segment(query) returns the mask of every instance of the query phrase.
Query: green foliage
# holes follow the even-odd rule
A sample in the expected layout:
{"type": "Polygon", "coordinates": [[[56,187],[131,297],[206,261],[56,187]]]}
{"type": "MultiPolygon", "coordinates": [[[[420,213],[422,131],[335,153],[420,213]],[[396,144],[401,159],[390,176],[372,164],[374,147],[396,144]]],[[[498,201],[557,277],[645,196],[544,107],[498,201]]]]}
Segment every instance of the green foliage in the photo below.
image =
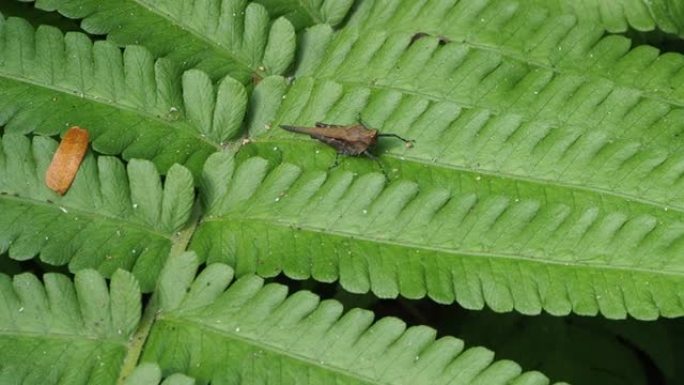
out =
{"type": "Polygon", "coordinates": [[[340,24],[349,11],[353,4],[353,0],[256,0],[255,2],[264,5],[271,15],[278,16],[284,15],[298,30],[302,28],[317,24],[327,24],[333,26],[340,24]]]}
{"type": "Polygon", "coordinates": [[[189,170],[175,164],[168,172],[163,188],[154,165],[147,161],[133,160],[125,167],[119,159],[108,157],[86,156],[74,183],[66,195],[59,196],[44,185],[45,172],[57,145],[54,140],[44,137],[35,137],[32,142],[23,135],[7,134],[0,140],[0,219],[0,252],[9,251],[9,256],[15,259],[24,260],[40,255],[41,260],[54,265],[68,264],[72,271],[88,268],[96,268],[108,276],[119,268],[130,270],[137,276],[145,290],[150,291],[170,250],[175,232],[179,231],[188,220],[194,199],[193,181],[189,170]]]}
{"type": "Polygon", "coordinates": [[[463,349],[463,342],[448,336],[436,340],[435,330],[421,326],[407,328],[403,322],[395,318],[384,318],[374,322],[372,312],[356,309],[343,314],[341,304],[332,300],[320,301],[317,295],[304,291],[287,296],[287,287],[277,284],[264,285],[263,279],[251,275],[232,283],[233,271],[226,265],[210,264],[194,279],[198,266],[197,257],[189,253],[171,259],[160,276],[160,312],[145,349],[143,360],[157,362],[169,370],[185,372],[201,380],[221,383],[240,377],[245,383],[350,384],[445,384],[449,383],[478,384],[548,384],[548,380],[538,372],[521,373],[519,366],[509,361],[493,361],[493,352],[480,348],[463,349]]]}
{"type": "Polygon", "coordinates": [[[281,18],[272,23],[265,8],[255,3],[248,4],[247,0],[215,0],[192,2],[181,0],[126,0],[109,2],[98,0],[35,0],[37,7],[44,10],[56,10],[70,18],[83,19],[81,25],[84,30],[93,34],[107,34],[108,39],[120,45],[132,44],[145,46],[157,56],[164,56],[179,63],[185,68],[200,68],[216,78],[228,74],[245,84],[253,74],[258,76],[281,73],[293,59],[295,46],[293,26],[286,20],[281,18]],[[277,57],[278,66],[270,67],[271,62],[261,61],[267,57],[277,57]],[[164,33],[144,33],[151,26],[164,33]]]}
{"type": "Polygon", "coordinates": [[[555,13],[566,14],[576,14],[580,20],[592,22],[602,26],[609,32],[625,32],[629,27],[641,31],[650,31],[656,28],[666,32],[681,35],[684,29],[684,5],[678,0],[658,0],[645,2],[624,0],[607,2],[596,0],[588,0],[573,2],[558,0],[549,1],[544,0],[535,2],[555,13]]]}
{"type": "Polygon", "coordinates": [[[127,343],[139,323],[141,308],[141,297],[137,282],[130,273],[120,270],[113,275],[108,288],[104,278],[94,271],[88,269],[77,272],[74,282],[64,275],[51,273],[44,275],[44,282],[40,282],[34,275],[26,273],[17,275],[13,278],[0,274],[0,365],[0,384],[112,384],[118,378],[120,365],[127,351],[127,343]]]}
{"type": "MultiPolygon", "coordinates": [[[[660,210],[640,211],[629,217],[619,201],[597,205],[591,194],[563,193],[529,183],[514,183],[487,175],[431,174],[441,184],[398,179],[388,183],[380,172],[358,173],[340,170],[327,173],[285,163],[270,171],[266,159],[250,158],[235,169],[233,160],[210,158],[206,165],[203,196],[211,197],[206,208],[207,215],[190,245],[209,261],[219,261],[235,266],[238,273],[255,272],[262,276],[273,276],[283,271],[293,278],[331,282],[339,279],[345,289],[359,293],[371,290],[381,298],[405,297],[421,298],[427,295],[441,303],[457,302],[466,308],[481,309],[485,304],[495,310],[538,314],[542,309],[555,315],[578,314],[594,315],[600,312],[610,318],[624,318],[627,314],[640,319],[654,319],[660,314],[679,317],[684,310],[677,294],[683,287],[677,271],[679,250],[671,246],[672,238],[664,235],[678,231],[677,223],[660,210]],[[660,251],[661,260],[631,260],[625,256],[647,254],[646,248],[660,251]],[[647,242],[638,242],[653,231],[647,242]],[[574,197],[574,204],[569,204],[566,197],[574,197]],[[657,226],[671,227],[654,231],[657,226]],[[672,261],[666,268],[662,261],[672,261]]],[[[280,143],[282,152],[296,153],[298,146],[280,143]]],[[[403,170],[404,175],[424,170],[403,170]]],[[[305,151],[305,160],[315,151],[305,151]]]]}
{"type": "Polygon", "coordinates": [[[684,315],[684,178],[681,133],[684,129],[684,56],[631,41],[630,36],[675,38],[680,34],[683,8],[673,0],[600,2],[596,1],[431,0],[19,0],[28,4],[0,7],[17,16],[0,19],[0,383],[123,384],[289,383],[418,384],[548,384],[546,376],[519,366],[578,383],[660,383],[679,380],[682,343],[665,344],[668,335],[682,334],[678,319],[648,329],[642,322],[618,323],[577,315],[646,320],[684,315]],[[309,126],[320,121],[339,124],[358,123],[414,140],[412,149],[392,137],[381,137],[373,150],[377,159],[343,157],[337,166],[334,150],[310,138],[277,129],[280,124],[309,126]],[[67,195],[59,196],[44,186],[44,174],[57,145],[57,136],[75,124],[89,129],[92,144],[67,195]],[[513,312],[516,318],[470,316],[452,302],[466,308],[513,312]],[[495,361],[489,349],[465,346],[451,334],[492,347],[507,359],[495,361]],[[376,309],[342,311],[342,303],[327,298],[333,289],[352,306],[376,309]],[[277,276],[291,287],[268,282],[263,279],[277,276]],[[46,272],[41,283],[30,271],[46,272]],[[439,316],[421,308],[441,308],[439,316]],[[361,301],[350,293],[369,293],[361,301]]]}
{"type": "Polygon", "coordinates": [[[246,92],[241,84],[229,77],[223,79],[214,87],[205,73],[193,69],[182,74],[176,65],[165,59],[154,60],[147,50],[138,46],[129,46],[123,53],[109,42],[99,41],[93,44],[84,34],[71,32],[64,35],[56,28],[43,26],[34,31],[26,21],[15,18],[4,20],[0,17],[0,123],[5,124],[5,132],[36,133],[51,135],[64,131],[71,125],[81,125],[90,131],[94,149],[105,154],[121,154],[125,159],[142,158],[153,160],[163,173],[174,163],[181,163],[197,173],[206,157],[239,133],[247,99],[246,92]]]}
{"type": "Polygon", "coordinates": [[[195,385],[195,380],[192,378],[179,373],[173,374],[167,377],[162,382],[162,375],[161,370],[158,365],[150,363],[143,363],[137,367],[125,381],[124,385],[191,385],[195,385]]]}

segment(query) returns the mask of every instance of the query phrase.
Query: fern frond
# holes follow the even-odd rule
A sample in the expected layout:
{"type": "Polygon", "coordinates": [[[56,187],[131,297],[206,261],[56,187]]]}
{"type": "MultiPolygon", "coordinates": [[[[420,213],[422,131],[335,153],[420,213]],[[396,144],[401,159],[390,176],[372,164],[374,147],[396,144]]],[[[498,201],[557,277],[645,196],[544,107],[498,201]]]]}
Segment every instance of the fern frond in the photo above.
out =
{"type": "Polygon", "coordinates": [[[169,60],[161,59],[155,62],[148,50],[135,46],[128,47],[123,53],[111,43],[103,41],[92,43],[84,34],[68,32],[65,37],[56,28],[43,26],[34,31],[27,21],[16,18],[0,19],[0,124],[5,124],[5,132],[31,132],[53,135],[75,124],[89,129],[95,150],[107,154],[122,154],[125,159],[138,158],[151,159],[163,173],[174,163],[184,164],[197,174],[207,156],[239,133],[245,111],[247,98],[245,88],[233,78],[225,77],[215,88],[206,74],[197,70],[190,70],[182,74],[169,60]]]}
{"type": "Polygon", "coordinates": [[[155,363],[143,363],[136,367],[129,377],[124,381],[124,385],[195,385],[195,379],[179,373],[175,373],[168,376],[162,381],[162,373],[160,367],[155,363]]]}
{"type": "MultiPolygon", "coordinates": [[[[422,165],[535,181],[545,185],[559,185],[559,190],[580,190],[612,195],[662,210],[684,210],[681,146],[680,134],[684,131],[684,88],[674,74],[684,67],[684,56],[672,54],[660,56],[652,49],[635,49],[620,58],[623,48],[617,40],[604,39],[593,49],[585,49],[592,39],[578,33],[570,36],[559,47],[577,45],[576,52],[566,55],[577,62],[581,56],[590,61],[601,52],[613,51],[608,57],[601,55],[603,63],[587,73],[546,67],[510,56],[504,47],[483,47],[457,42],[442,44],[438,37],[423,37],[415,41],[412,33],[370,33],[366,30],[347,29],[337,34],[324,26],[312,30],[306,38],[300,73],[311,77],[299,77],[283,99],[278,113],[272,107],[249,126],[254,142],[262,142],[265,148],[275,147],[283,140],[309,141],[304,137],[295,138],[283,132],[267,133],[260,123],[310,125],[317,121],[352,123],[360,116],[376,128],[416,140],[416,147],[407,151],[401,146],[392,146],[385,154],[422,165]]],[[[559,39],[542,31],[536,33],[555,44],[559,39]]],[[[404,21],[404,13],[391,20],[404,21]]]]}
{"type": "Polygon", "coordinates": [[[265,285],[262,278],[249,276],[232,283],[232,268],[222,264],[210,264],[194,279],[199,264],[195,254],[187,253],[170,260],[159,279],[160,311],[145,347],[142,360],[156,362],[165,370],[185,372],[201,381],[220,383],[238,378],[249,383],[259,380],[271,383],[323,384],[444,384],[451,383],[472,384],[548,384],[548,379],[539,372],[521,373],[521,367],[510,361],[494,361],[493,353],[480,347],[464,349],[462,341],[451,337],[436,338],[436,331],[425,326],[408,327],[397,318],[385,318],[374,321],[372,312],[355,309],[344,314],[341,304],[333,300],[322,301],[314,294],[304,291],[288,295],[286,286],[276,284],[265,285]]]}
{"type": "Polygon", "coordinates": [[[0,351],[0,384],[110,384],[116,381],[119,368],[127,351],[127,345],[140,319],[141,307],[141,295],[137,282],[131,274],[121,270],[113,274],[109,289],[103,277],[93,270],[82,270],[76,274],[74,282],[62,274],[47,273],[41,282],[33,274],[25,273],[12,278],[0,273],[0,351]]]}
{"type": "Polygon", "coordinates": [[[544,0],[531,2],[555,13],[573,13],[581,20],[599,24],[608,31],[614,33],[625,32],[629,27],[641,31],[651,31],[657,28],[665,32],[681,35],[684,30],[684,5],[678,0],[658,0],[645,2],[624,0],[618,1],[605,2],[598,0],[592,0],[577,2],[573,1],[559,0],[548,1],[544,0]]]}
{"type": "MultiPolygon", "coordinates": [[[[525,91],[523,99],[547,99],[550,95],[541,95],[542,87],[565,83],[579,87],[598,86],[596,99],[605,96],[599,91],[614,88],[619,92],[623,88],[639,90],[646,99],[681,105],[684,100],[684,91],[680,70],[684,65],[682,54],[668,53],[661,55],[655,47],[645,46],[631,47],[632,42],[624,36],[606,35],[603,26],[579,21],[574,15],[559,15],[533,3],[504,1],[392,1],[371,0],[362,2],[343,30],[333,36],[322,56],[317,49],[309,53],[309,43],[331,38],[321,31],[327,26],[316,26],[304,37],[303,58],[296,74],[333,77],[337,80],[377,80],[386,84],[389,69],[404,76],[415,75],[413,81],[419,84],[427,77],[444,80],[443,88],[462,90],[467,83],[485,78],[502,81],[500,92],[509,92],[512,86],[525,91]],[[427,68],[422,72],[410,74],[416,67],[407,62],[406,54],[399,63],[397,59],[409,45],[415,60],[425,60],[425,64],[436,65],[439,60],[444,61],[441,72],[433,73],[427,68]],[[461,71],[467,68],[473,69],[472,78],[461,84],[459,77],[450,74],[452,70],[461,71]],[[421,39],[418,33],[429,34],[421,39]]],[[[499,107],[519,105],[521,101],[503,98],[499,107]]],[[[483,89],[472,97],[481,97],[483,89]]]]}
{"type": "Polygon", "coordinates": [[[56,10],[70,18],[82,19],[81,27],[92,34],[107,34],[108,39],[120,45],[142,45],[151,50],[156,57],[163,56],[183,64],[184,69],[197,68],[209,73],[214,78],[230,75],[245,84],[254,76],[262,77],[269,74],[281,74],[294,58],[295,32],[291,24],[284,17],[271,22],[267,11],[262,5],[241,0],[216,0],[192,2],[181,0],[36,0],[36,7],[50,11],[56,10]],[[273,57],[277,57],[279,65],[274,65],[273,57]]]}
{"type": "Polygon", "coordinates": [[[188,170],[178,165],[170,167],[163,186],[153,164],[147,161],[132,160],[126,169],[117,158],[87,155],[70,190],[62,197],[47,188],[42,179],[56,147],[56,141],[43,137],[34,137],[32,144],[26,137],[15,134],[5,134],[0,143],[0,253],[9,250],[10,258],[24,260],[40,254],[41,260],[56,265],[69,263],[70,270],[76,271],[85,268],[96,268],[109,277],[118,267],[130,270],[135,274],[144,290],[151,289],[172,245],[174,234],[184,226],[188,220],[194,199],[193,178],[188,170]]]}
{"type": "MultiPolygon", "coordinates": [[[[672,317],[684,314],[684,307],[680,295],[684,287],[682,251],[684,235],[683,217],[678,210],[667,211],[638,202],[627,202],[621,197],[524,180],[423,165],[402,164],[402,178],[388,182],[381,173],[364,171],[360,165],[351,171],[340,169],[327,173],[308,165],[316,155],[312,146],[307,149],[297,143],[278,142],[278,151],[301,164],[281,164],[271,170],[266,159],[251,157],[238,165],[224,154],[209,157],[203,178],[202,189],[207,213],[190,246],[210,262],[219,261],[235,266],[239,275],[254,271],[263,276],[273,276],[283,271],[292,278],[313,278],[327,283],[338,279],[347,290],[358,293],[370,291],[383,298],[401,295],[410,298],[430,297],[441,303],[457,302],[467,308],[478,309],[486,305],[495,310],[536,314],[543,310],[555,315],[603,313],[606,317],[652,319],[662,315],[672,317]]],[[[366,168],[375,166],[372,162],[359,160],[366,168]]],[[[268,147],[263,154],[276,152],[268,147]]]]}
{"type": "Polygon", "coordinates": [[[255,0],[255,2],[262,4],[274,17],[285,16],[292,23],[297,30],[316,24],[326,24],[335,26],[342,22],[353,4],[353,0],[255,0]]]}

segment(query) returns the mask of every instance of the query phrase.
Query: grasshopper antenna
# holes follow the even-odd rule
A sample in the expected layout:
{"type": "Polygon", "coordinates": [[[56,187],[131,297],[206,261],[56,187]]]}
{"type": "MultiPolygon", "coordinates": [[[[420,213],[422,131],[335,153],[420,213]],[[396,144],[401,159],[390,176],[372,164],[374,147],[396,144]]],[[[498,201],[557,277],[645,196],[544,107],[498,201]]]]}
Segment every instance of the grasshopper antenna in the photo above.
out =
{"type": "Polygon", "coordinates": [[[407,148],[411,148],[415,142],[415,140],[411,140],[403,138],[400,136],[396,134],[388,133],[378,133],[377,137],[393,137],[401,140],[405,143],[405,147],[407,148]]]}

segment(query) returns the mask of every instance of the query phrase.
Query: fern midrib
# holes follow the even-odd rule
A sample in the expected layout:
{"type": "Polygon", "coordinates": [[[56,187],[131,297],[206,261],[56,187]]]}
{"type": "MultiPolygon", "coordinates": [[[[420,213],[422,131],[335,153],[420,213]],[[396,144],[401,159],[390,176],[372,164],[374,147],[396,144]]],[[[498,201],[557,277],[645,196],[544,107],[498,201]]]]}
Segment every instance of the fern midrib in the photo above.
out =
{"type": "Polygon", "coordinates": [[[32,198],[18,196],[9,193],[5,194],[0,194],[0,200],[15,201],[28,205],[39,206],[53,210],[59,211],[65,215],[75,214],[74,217],[82,217],[90,219],[105,221],[111,224],[120,224],[124,227],[129,228],[171,241],[173,238],[173,234],[164,234],[155,229],[147,227],[137,222],[130,221],[122,218],[103,214],[99,211],[96,213],[58,203],[50,203],[32,198]],[[65,213],[62,208],[69,209],[65,213]]]}
{"type": "MultiPolygon", "coordinates": [[[[150,332],[156,320],[159,309],[159,304],[156,293],[154,294],[147,303],[144,310],[143,315],[136,329],[127,344],[127,352],[121,367],[120,374],[116,384],[120,385],[124,385],[126,380],[135,369],[139,361],[139,359],[150,332]]],[[[193,206],[190,218],[183,229],[176,232],[173,237],[173,243],[169,253],[169,259],[177,257],[183,253],[186,249],[199,221],[201,214],[201,205],[198,197],[193,206]]],[[[158,291],[159,287],[155,287],[155,293],[158,291]]]]}
{"type": "MultiPolygon", "coordinates": [[[[302,8],[308,13],[312,20],[314,25],[321,24],[325,21],[321,19],[319,14],[315,12],[315,10],[308,1],[304,0],[297,0],[297,4],[298,2],[302,8]]],[[[336,0],[331,0],[334,1],[336,0]]]]}
{"type": "MultiPolygon", "coordinates": [[[[673,101],[660,96],[661,94],[653,91],[636,88],[633,85],[622,83],[616,80],[579,67],[570,65],[566,66],[556,66],[550,65],[543,61],[531,59],[530,57],[520,53],[516,49],[506,50],[507,46],[503,45],[499,46],[474,42],[467,39],[467,37],[461,38],[447,36],[455,40],[450,44],[460,44],[472,48],[483,51],[491,52],[514,61],[527,64],[532,67],[548,70],[556,74],[562,74],[573,75],[588,78],[603,79],[614,85],[639,92],[645,98],[680,107],[684,107],[684,100],[673,101]]],[[[395,33],[399,32],[410,33],[415,33],[415,30],[392,29],[370,28],[366,29],[359,27],[359,30],[364,34],[376,32],[382,32],[395,33]]]]}
{"type": "Polygon", "coordinates": [[[299,231],[305,231],[359,241],[365,241],[378,244],[401,247],[405,249],[422,250],[447,254],[455,256],[480,257],[488,261],[500,259],[561,266],[582,269],[593,269],[618,270],[633,273],[638,272],[665,276],[684,277],[684,271],[673,271],[670,265],[667,271],[646,268],[639,266],[631,266],[615,264],[593,263],[583,263],[577,260],[571,261],[560,261],[546,258],[534,257],[529,255],[498,252],[484,252],[456,249],[452,249],[404,241],[390,240],[371,237],[361,233],[350,232],[303,225],[297,222],[279,218],[244,215],[237,213],[229,213],[213,216],[207,216],[204,222],[221,222],[226,221],[231,223],[240,222],[263,222],[270,226],[274,225],[283,228],[291,229],[295,225],[299,231]]]}
{"type": "Polygon", "coordinates": [[[335,366],[325,364],[325,363],[300,354],[293,354],[291,351],[280,348],[276,346],[264,343],[259,340],[247,338],[238,333],[234,333],[221,329],[217,328],[193,318],[174,317],[173,312],[160,314],[158,321],[181,326],[188,328],[191,327],[217,334],[228,339],[233,339],[242,342],[246,345],[253,346],[258,349],[269,351],[281,356],[289,357],[294,360],[305,362],[312,366],[315,366],[326,371],[332,371],[354,379],[372,384],[383,384],[375,379],[369,377],[363,376],[356,372],[349,372],[342,368],[335,366]]]}
{"type": "MultiPolygon", "coordinates": [[[[93,334],[70,334],[50,332],[40,331],[34,331],[18,330],[14,333],[9,329],[0,328],[0,336],[22,339],[28,339],[49,340],[62,341],[85,340],[97,342],[99,344],[108,344],[117,345],[123,348],[126,348],[126,338],[118,339],[111,337],[103,337],[93,334]]],[[[77,329],[82,329],[82,325],[74,328],[77,329]]]]}
{"type": "MultiPolygon", "coordinates": [[[[448,170],[453,170],[474,175],[484,175],[508,180],[517,181],[563,189],[567,189],[595,194],[600,196],[605,195],[625,200],[629,202],[636,202],[653,208],[659,211],[670,211],[684,215],[684,206],[674,204],[672,205],[666,205],[662,202],[646,199],[638,196],[611,190],[604,189],[599,187],[576,184],[557,180],[545,179],[484,169],[473,169],[462,166],[437,161],[427,160],[423,158],[412,156],[405,153],[399,154],[387,151],[381,155],[391,157],[402,162],[412,161],[422,166],[437,167],[448,170]]],[[[256,145],[263,145],[270,147],[284,143],[293,143],[297,144],[304,143],[311,139],[283,139],[279,138],[276,140],[272,137],[268,137],[264,139],[252,139],[250,142],[256,145]]]]}
{"type": "Polygon", "coordinates": [[[112,109],[131,113],[142,117],[142,120],[150,120],[164,126],[187,135],[217,150],[222,148],[220,144],[214,143],[200,133],[192,126],[186,122],[182,122],[181,124],[170,122],[140,109],[136,109],[124,105],[116,104],[108,98],[90,94],[82,93],[83,97],[78,97],[75,93],[80,91],[77,91],[37,82],[32,79],[21,76],[17,76],[17,74],[5,72],[0,68],[0,75],[9,81],[13,81],[21,84],[25,84],[57,93],[71,98],[86,99],[93,103],[96,103],[112,109]]]}
{"type": "MultiPolygon", "coordinates": [[[[323,76],[313,75],[312,77],[318,80],[328,80],[336,83],[350,86],[350,88],[361,87],[369,89],[395,91],[404,94],[417,96],[431,101],[440,102],[447,102],[457,104],[462,108],[469,109],[478,109],[492,112],[492,115],[500,116],[504,115],[519,116],[523,122],[547,123],[553,126],[558,126],[567,122],[540,118],[537,116],[528,116],[528,113],[523,114],[510,112],[509,110],[481,104],[472,103],[454,98],[448,98],[433,94],[390,84],[378,84],[375,82],[367,82],[360,80],[342,80],[335,76],[323,76]]],[[[684,106],[684,102],[680,105],[663,99],[664,104],[673,104],[677,106],[684,106]]],[[[588,127],[591,125],[583,121],[581,124],[574,124],[583,127],[588,127]]],[[[378,80],[384,80],[380,77],[378,80]]],[[[637,91],[643,93],[643,91],[637,91]]]]}
{"type": "Polygon", "coordinates": [[[468,46],[485,51],[493,52],[500,55],[505,58],[509,58],[516,61],[528,64],[533,67],[544,69],[560,75],[572,75],[592,79],[602,79],[608,81],[613,86],[612,89],[616,89],[620,87],[637,92],[644,98],[660,102],[664,104],[671,105],[678,107],[684,107],[684,100],[671,100],[667,99],[660,94],[651,90],[646,90],[634,87],[633,85],[621,83],[617,80],[601,75],[589,70],[583,70],[580,68],[572,66],[555,66],[546,64],[541,61],[529,60],[529,58],[523,55],[516,55],[510,54],[506,51],[496,49],[497,46],[494,46],[470,42],[464,39],[463,44],[468,46]]]}
{"type": "Polygon", "coordinates": [[[202,42],[211,47],[214,52],[222,52],[223,56],[242,66],[249,72],[258,74],[262,78],[267,75],[257,68],[253,68],[244,60],[229,50],[224,50],[225,47],[221,44],[212,40],[206,35],[186,25],[182,24],[175,18],[171,15],[159,9],[147,4],[144,0],[132,0],[141,7],[147,10],[149,13],[157,15],[168,22],[168,24],[179,30],[187,33],[192,36],[195,40],[202,42]]]}

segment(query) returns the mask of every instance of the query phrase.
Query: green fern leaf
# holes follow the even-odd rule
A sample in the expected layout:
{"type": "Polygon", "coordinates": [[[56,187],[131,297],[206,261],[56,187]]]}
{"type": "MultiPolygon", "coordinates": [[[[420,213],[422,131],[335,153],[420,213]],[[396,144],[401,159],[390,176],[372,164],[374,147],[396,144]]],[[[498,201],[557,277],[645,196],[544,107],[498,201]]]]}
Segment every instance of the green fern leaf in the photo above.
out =
{"type": "Polygon", "coordinates": [[[128,342],[139,322],[141,310],[141,297],[137,282],[131,274],[121,270],[113,274],[109,289],[103,277],[93,270],[83,270],[77,273],[73,283],[64,275],[52,273],[45,274],[43,284],[34,275],[26,273],[12,278],[0,273],[0,347],[0,384],[101,384],[114,383],[119,375],[118,370],[127,351],[128,342]]]}
{"type": "Polygon", "coordinates": [[[614,33],[625,32],[629,27],[641,31],[650,31],[658,28],[665,32],[682,35],[684,28],[684,7],[681,2],[674,0],[658,0],[646,2],[636,2],[627,0],[610,2],[591,1],[576,2],[561,0],[553,1],[535,1],[534,3],[555,13],[573,13],[581,20],[601,25],[608,31],[614,33]]]}
{"type": "Polygon", "coordinates": [[[158,362],[163,369],[185,372],[201,381],[220,383],[238,378],[246,382],[266,381],[270,383],[409,384],[548,384],[548,379],[539,372],[521,373],[520,366],[510,361],[494,361],[492,352],[482,348],[463,349],[463,342],[451,337],[436,339],[435,330],[423,326],[409,327],[396,318],[384,318],[374,322],[372,312],[356,309],[343,314],[342,306],[334,300],[321,301],[316,295],[303,291],[288,296],[286,287],[278,284],[265,285],[262,278],[249,276],[232,283],[232,269],[222,264],[210,264],[193,280],[198,267],[197,257],[190,252],[169,260],[160,278],[160,309],[143,354],[143,361],[158,362]]]}
{"type": "Polygon", "coordinates": [[[123,53],[110,43],[101,41],[93,44],[84,34],[68,33],[64,36],[55,28],[42,26],[36,32],[25,20],[14,18],[0,20],[0,124],[5,124],[5,132],[34,132],[53,135],[73,125],[80,125],[90,130],[94,149],[105,154],[122,154],[125,159],[144,158],[152,160],[164,174],[173,163],[182,163],[197,174],[207,156],[218,149],[228,140],[239,135],[247,99],[245,88],[233,78],[226,77],[214,87],[206,74],[196,70],[187,71],[180,79],[180,72],[170,61],[163,59],[154,62],[150,53],[141,47],[128,47],[123,53]]]}
{"type": "Polygon", "coordinates": [[[191,385],[195,385],[195,380],[192,378],[179,373],[175,373],[168,376],[162,381],[162,374],[161,370],[157,364],[146,362],[148,363],[143,363],[136,367],[129,377],[124,381],[124,385],[191,385]]]}
{"type": "Polygon", "coordinates": [[[165,0],[161,1],[147,0],[104,1],[100,0],[36,0],[36,7],[50,11],[56,10],[67,17],[82,19],[81,27],[92,34],[107,34],[108,39],[120,45],[140,44],[151,50],[155,56],[163,56],[183,64],[183,68],[199,68],[215,78],[228,74],[244,84],[250,81],[253,74],[260,77],[270,74],[277,74],[284,70],[283,66],[271,68],[261,61],[266,56],[280,56],[279,61],[290,62],[294,59],[294,45],[281,45],[283,37],[294,40],[294,28],[284,19],[277,21],[272,26],[268,13],[263,6],[243,0],[218,0],[189,3],[181,0],[165,0]],[[275,39],[271,29],[277,27],[279,36],[275,39]]]}
{"type": "MultiPolygon", "coordinates": [[[[257,271],[269,276],[283,270],[292,277],[330,281],[339,277],[347,289],[360,292],[371,290],[381,296],[429,296],[441,302],[455,301],[474,309],[487,304],[500,312],[514,309],[531,315],[544,309],[554,314],[601,314],[619,319],[629,314],[642,319],[683,314],[677,295],[682,286],[681,227],[684,208],[678,135],[684,128],[681,105],[682,86],[670,75],[684,66],[682,55],[662,55],[648,48],[630,50],[617,39],[595,36],[596,29],[574,26],[553,34],[541,27],[525,44],[533,48],[533,61],[523,58],[509,40],[525,14],[496,2],[479,8],[470,3],[417,2],[410,6],[392,8],[369,0],[351,17],[351,27],[334,34],[327,25],[310,29],[305,38],[299,76],[287,93],[282,92],[280,108],[254,106],[250,124],[251,144],[246,153],[257,154],[276,163],[291,162],[301,167],[281,166],[268,177],[264,162],[245,162],[252,180],[238,183],[253,189],[238,200],[224,187],[227,204],[216,203],[211,209],[220,224],[204,223],[206,234],[221,234],[222,241],[211,246],[205,237],[196,237],[196,246],[202,256],[219,256],[242,271],[257,271]],[[383,166],[396,181],[388,187],[380,176],[310,173],[333,164],[331,151],[308,138],[266,128],[280,124],[353,123],[360,116],[375,128],[417,140],[412,150],[389,140],[379,143],[383,166]],[[463,28],[482,19],[511,28],[511,33],[490,34],[488,28],[463,28]],[[450,36],[454,24],[471,33],[465,41],[444,42],[438,35],[450,36]],[[250,223],[260,240],[245,243],[246,228],[237,232],[237,222],[250,223]],[[590,69],[579,59],[601,55],[590,69]],[[271,188],[289,197],[279,203],[271,188]],[[387,207],[371,217],[359,213],[387,207]],[[465,252],[462,258],[446,262],[451,255],[465,252]],[[329,245],[301,250],[297,245],[329,245]],[[434,37],[414,34],[428,30],[434,37]],[[564,53],[555,56],[550,46],[564,53]]],[[[363,175],[369,171],[368,162],[348,161],[349,168],[363,175]]]]}
{"type": "Polygon", "coordinates": [[[408,178],[388,182],[379,172],[363,172],[361,164],[351,171],[338,170],[328,173],[303,165],[316,155],[312,144],[308,149],[297,143],[277,142],[281,154],[300,154],[300,165],[282,164],[269,171],[269,163],[261,158],[249,158],[237,166],[223,155],[210,156],[202,185],[207,215],[193,238],[191,247],[210,262],[219,261],[235,266],[239,275],[254,271],[263,276],[273,276],[283,271],[289,276],[300,279],[311,277],[327,283],[339,279],[344,288],[356,293],[371,291],[383,298],[401,295],[412,299],[427,296],[441,303],[457,302],[467,308],[478,309],[486,305],[495,310],[537,314],[543,310],[560,316],[573,312],[589,315],[601,313],[610,318],[624,318],[628,314],[640,319],[682,315],[684,310],[678,295],[683,289],[681,251],[682,222],[678,214],[638,203],[626,204],[624,198],[577,190],[566,191],[558,186],[475,173],[405,165],[401,173],[408,178]]]}
{"type": "Polygon", "coordinates": [[[349,11],[353,4],[353,0],[256,0],[255,2],[259,3],[266,7],[273,16],[284,16],[294,25],[297,30],[316,24],[327,24],[333,26],[338,25],[342,21],[349,11]]]}
{"type": "Polygon", "coordinates": [[[131,160],[126,170],[121,162],[115,158],[86,156],[70,190],[62,197],[48,189],[43,182],[44,175],[57,144],[51,138],[35,137],[32,144],[24,135],[6,134],[0,141],[0,215],[0,252],[8,251],[11,258],[21,260],[32,258],[39,254],[42,261],[57,265],[69,263],[70,269],[96,268],[109,277],[118,267],[133,271],[146,292],[151,289],[174,241],[174,234],[187,223],[194,200],[193,180],[189,170],[177,165],[170,168],[163,187],[154,166],[148,161],[131,160]]]}
{"type": "MultiPolygon", "coordinates": [[[[681,54],[668,53],[660,56],[657,49],[644,45],[631,49],[631,40],[623,36],[606,35],[604,27],[591,23],[582,23],[573,15],[558,15],[534,4],[505,1],[436,2],[428,1],[382,1],[370,0],[363,2],[353,14],[348,24],[328,43],[319,40],[332,39],[319,31],[326,26],[319,26],[303,37],[302,58],[297,68],[297,76],[312,75],[323,76],[337,80],[370,82],[377,78],[381,86],[394,79],[420,84],[429,79],[426,84],[431,95],[435,79],[446,80],[440,86],[460,96],[460,91],[471,91],[469,82],[487,80],[492,83],[481,84],[479,92],[469,96],[471,105],[490,90],[503,92],[519,91],[518,97],[496,105],[497,109],[525,106],[531,98],[545,99],[552,95],[541,93],[543,87],[564,84],[568,89],[580,93],[596,86],[598,100],[611,88],[621,91],[641,90],[646,98],[679,105],[684,94],[679,70],[684,64],[681,54]],[[429,67],[422,72],[415,72],[422,60],[428,65],[441,67],[441,72],[433,73],[429,67]],[[464,80],[450,72],[461,72],[468,69],[474,72],[464,80]],[[326,45],[322,55],[319,47],[309,52],[311,41],[326,45]],[[411,52],[398,59],[408,46],[411,52]],[[495,88],[495,80],[501,81],[501,88],[495,88]]],[[[491,97],[481,101],[493,102],[491,97]]],[[[579,111],[575,118],[583,116],[579,111]]]]}

